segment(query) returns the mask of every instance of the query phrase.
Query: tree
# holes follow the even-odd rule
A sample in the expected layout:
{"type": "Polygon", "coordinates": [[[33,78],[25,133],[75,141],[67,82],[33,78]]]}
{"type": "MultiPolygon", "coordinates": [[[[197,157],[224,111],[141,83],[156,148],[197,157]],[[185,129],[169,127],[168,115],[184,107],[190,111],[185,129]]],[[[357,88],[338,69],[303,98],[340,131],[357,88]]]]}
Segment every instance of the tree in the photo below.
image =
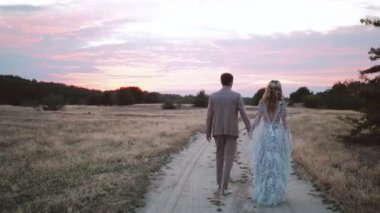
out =
{"type": "Polygon", "coordinates": [[[134,103],[140,104],[138,103],[143,103],[144,99],[144,92],[138,87],[124,87],[126,88],[122,88],[125,89],[129,90],[132,95],[134,99],[134,103]]]}
{"type": "Polygon", "coordinates": [[[307,95],[307,96],[303,98],[303,104],[305,107],[316,108],[323,108],[343,110],[361,110],[365,104],[365,102],[361,96],[358,91],[367,85],[360,81],[351,80],[351,81],[338,82],[333,85],[332,88],[320,93],[307,95]]]}
{"type": "MultiPolygon", "coordinates": [[[[370,83],[373,82],[380,82],[380,65],[375,65],[365,70],[360,71],[361,78],[370,83]],[[373,74],[375,74],[378,73],[375,77],[371,79],[368,75],[373,74]]],[[[370,55],[369,58],[372,61],[376,61],[374,60],[380,59],[380,47],[377,48],[371,47],[368,53],[370,55]]],[[[365,19],[360,19],[361,23],[363,23],[367,25],[372,25],[375,27],[380,27],[380,18],[372,19],[367,18],[365,19]]]]}
{"type": "Polygon", "coordinates": [[[375,18],[369,19],[371,18],[364,18],[366,19],[362,19],[359,21],[363,24],[370,25],[372,25],[376,27],[380,27],[380,20],[379,18],[375,18]]]}
{"type": "Polygon", "coordinates": [[[261,100],[262,97],[265,91],[265,88],[260,88],[255,94],[252,99],[252,102],[250,102],[254,105],[258,105],[260,100],[261,100]]]}
{"type": "Polygon", "coordinates": [[[246,105],[252,105],[252,98],[248,97],[242,97],[243,103],[246,105]]]}
{"type": "Polygon", "coordinates": [[[121,88],[116,91],[117,103],[119,105],[133,105],[135,103],[135,99],[130,89],[128,88],[121,88]]]}
{"type": "MultiPolygon", "coordinates": [[[[364,116],[358,119],[353,120],[354,127],[350,133],[351,139],[358,141],[362,141],[364,140],[371,143],[372,142],[380,144],[380,78],[380,65],[376,65],[364,70],[360,71],[360,78],[363,79],[366,84],[366,86],[359,91],[360,96],[364,98],[366,104],[361,111],[364,113],[364,116]]],[[[380,59],[380,48],[371,47],[368,53],[370,55],[369,60],[374,61],[380,59]]],[[[365,19],[360,19],[361,23],[368,25],[371,25],[375,27],[380,27],[380,18],[372,19],[367,18],[365,19]]]]}
{"type": "Polygon", "coordinates": [[[102,105],[113,105],[111,97],[111,91],[105,91],[102,93],[101,100],[102,105]]]}
{"type": "Polygon", "coordinates": [[[190,104],[194,102],[195,98],[195,96],[193,95],[185,95],[182,100],[182,103],[186,104],[190,104]]]}
{"type": "Polygon", "coordinates": [[[294,92],[290,94],[290,101],[294,103],[301,103],[303,102],[305,97],[312,94],[312,92],[306,87],[301,87],[294,92]]]}
{"type": "Polygon", "coordinates": [[[206,95],[204,90],[201,90],[196,96],[194,100],[193,105],[196,107],[201,107],[206,108],[208,105],[208,96],[206,95]]]}
{"type": "Polygon", "coordinates": [[[148,103],[159,103],[160,101],[160,94],[157,92],[149,92],[148,94],[148,91],[145,95],[145,101],[143,102],[148,103]]]}

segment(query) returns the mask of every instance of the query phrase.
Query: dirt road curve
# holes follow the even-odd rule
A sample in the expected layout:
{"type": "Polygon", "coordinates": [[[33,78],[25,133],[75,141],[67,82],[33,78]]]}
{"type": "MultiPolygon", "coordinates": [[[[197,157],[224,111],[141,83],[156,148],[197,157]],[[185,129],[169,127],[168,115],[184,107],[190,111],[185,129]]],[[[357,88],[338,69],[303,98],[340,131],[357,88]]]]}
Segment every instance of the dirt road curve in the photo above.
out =
{"type": "Polygon", "coordinates": [[[245,133],[241,133],[238,143],[237,155],[232,170],[230,188],[233,194],[225,196],[217,196],[212,193],[216,190],[215,169],[215,149],[214,140],[211,144],[205,140],[205,136],[201,134],[195,136],[188,148],[178,154],[174,155],[172,161],[166,166],[162,170],[157,176],[150,187],[146,200],[146,207],[137,211],[139,212],[154,213],[182,213],[225,212],[272,212],[277,213],[300,212],[317,213],[332,212],[322,202],[310,184],[298,179],[295,175],[291,175],[286,201],[277,207],[273,208],[263,208],[258,206],[250,200],[251,184],[251,177],[250,164],[251,154],[250,145],[247,137],[245,133]]]}

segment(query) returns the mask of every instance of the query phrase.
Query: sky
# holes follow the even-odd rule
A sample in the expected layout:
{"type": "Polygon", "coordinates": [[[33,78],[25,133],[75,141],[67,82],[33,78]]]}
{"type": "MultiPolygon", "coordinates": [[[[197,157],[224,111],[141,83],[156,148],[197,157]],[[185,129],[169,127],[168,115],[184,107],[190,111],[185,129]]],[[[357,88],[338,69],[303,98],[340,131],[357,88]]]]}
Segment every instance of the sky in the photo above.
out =
{"type": "Polygon", "coordinates": [[[233,89],[248,97],[273,79],[281,80],[285,96],[303,85],[316,92],[330,88],[336,82],[357,78],[359,70],[365,69],[375,64],[369,60],[367,53],[370,47],[380,47],[380,30],[360,23],[360,18],[371,17],[380,17],[380,1],[368,0],[261,0],[106,0],[0,0],[0,74],[10,74],[40,81],[50,81],[94,89],[109,90],[125,86],[138,86],[147,91],[156,91],[166,93],[195,94],[203,88],[208,94],[220,89],[220,75],[227,71],[234,75],[233,89]]]}

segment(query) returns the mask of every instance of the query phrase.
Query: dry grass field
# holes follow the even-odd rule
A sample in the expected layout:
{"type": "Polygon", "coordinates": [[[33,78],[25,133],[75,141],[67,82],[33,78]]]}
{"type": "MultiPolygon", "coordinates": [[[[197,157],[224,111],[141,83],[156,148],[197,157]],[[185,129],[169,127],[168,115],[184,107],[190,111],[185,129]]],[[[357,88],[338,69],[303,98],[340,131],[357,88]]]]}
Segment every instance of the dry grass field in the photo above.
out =
{"type": "Polygon", "coordinates": [[[291,108],[288,111],[292,114],[291,125],[293,136],[293,159],[304,168],[314,181],[314,183],[343,206],[343,212],[378,212],[380,208],[380,147],[371,146],[345,145],[336,138],[340,134],[347,134],[350,128],[348,124],[343,121],[340,117],[360,115],[356,112],[350,111],[318,110],[291,108]]]}
{"type": "MultiPolygon", "coordinates": [[[[159,105],[137,105],[126,107],[67,106],[64,111],[53,112],[37,111],[31,108],[0,106],[0,212],[99,212],[132,211],[137,207],[144,205],[143,198],[149,184],[150,174],[158,169],[167,161],[169,154],[178,151],[184,147],[195,132],[204,128],[206,109],[185,108],[180,110],[161,110],[159,105]]],[[[342,204],[345,212],[370,212],[380,208],[380,178],[379,148],[369,147],[347,146],[337,141],[336,136],[341,133],[347,133],[349,127],[338,116],[357,116],[356,112],[347,111],[317,110],[298,108],[289,108],[290,120],[294,141],[293,159],[307,171],[317,185],[326,191],[342,204]]],[[[250,106],[247,113],[253,117],[255,110],[250,106]]]]}
{"type": "Polygon", "coordinates": [[[195,132],[203,128],[205,121],[205,109],[187,109],[172,111],[161,110],[160,105],[137,105],[126,107],[111,107],[67,106],[65,110],[56,112],[38,111],[31,108],[0,106],[0,212],[68,212],[79,211],[83,212],[116,211],[132,211],[136,207],[143,205],[143,197],[149,182],[149,176],[152,172],[157,170],[172,152],[181,149],[195,132]]]}

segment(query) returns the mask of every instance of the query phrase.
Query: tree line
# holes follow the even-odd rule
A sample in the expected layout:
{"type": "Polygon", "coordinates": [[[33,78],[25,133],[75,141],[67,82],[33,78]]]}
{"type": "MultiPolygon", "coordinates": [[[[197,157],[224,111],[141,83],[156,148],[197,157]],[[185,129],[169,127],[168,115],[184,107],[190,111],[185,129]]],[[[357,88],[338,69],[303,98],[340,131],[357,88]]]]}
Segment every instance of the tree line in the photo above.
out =
{"type": "Polygon", "coordinates": [[[114,90],[103,91],[78,87],[74,86],[69,86],[61,83],[45,82],[25,79],[18,76],[8,75],[0,75],[0,104],[5,105],[3,104],[19,106],[62,105],[68,104],[73,105],[104,105],[108,106],[113,105],[128,105],[144,103],[163,103],[168,102],[188,104],[192,104],[197,100],[197,96],[189,95],[183,96],[175,94],[163,94],[156,92],[152,92],[144,91],[138,87],[124,87],[114,90]]]}

